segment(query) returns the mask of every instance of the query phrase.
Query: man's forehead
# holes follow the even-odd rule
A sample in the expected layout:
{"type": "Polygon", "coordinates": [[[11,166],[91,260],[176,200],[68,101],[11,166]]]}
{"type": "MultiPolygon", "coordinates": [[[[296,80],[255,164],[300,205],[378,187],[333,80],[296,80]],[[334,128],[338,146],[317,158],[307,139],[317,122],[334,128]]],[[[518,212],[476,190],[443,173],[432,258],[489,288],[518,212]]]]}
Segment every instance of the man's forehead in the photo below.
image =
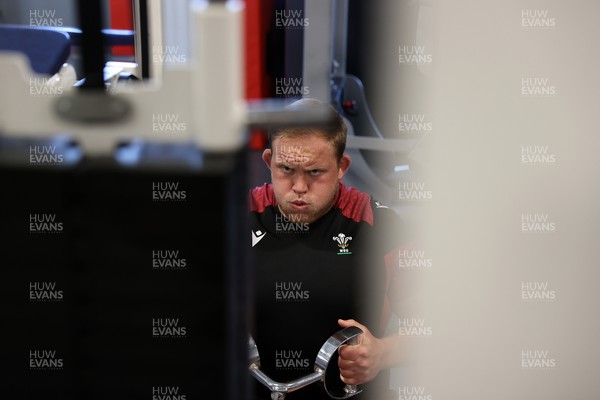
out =
{"type": "Polygon", "coordinates": [[[290,153],[299,153],[310,152],[312,153],[318,150],[319,146],[312,145],[309,143],[300,143],[288,141],[288,142],[284,141],[280,141],[279,143],[276,142],[274,147],[277,151],[281,152],[290,153]]]}
{"type": "Polygon", "coordinates": [[[283,135],[276,138],[273,142],[273,151],[281,154],[285,153],[292,154],[313,154],[326,152],[334,154],[333,144],[320,134],[316,133],[302,133],[304,134],[283,135]]]}
{"type": "Polygon", "coordinates": [[[273,151],[274,160],[276,164],[299,165],[304,165],[316,162],[324,157],[319,157],[319,153],[305,146],[289,144],[275,144],[273,151]]]}

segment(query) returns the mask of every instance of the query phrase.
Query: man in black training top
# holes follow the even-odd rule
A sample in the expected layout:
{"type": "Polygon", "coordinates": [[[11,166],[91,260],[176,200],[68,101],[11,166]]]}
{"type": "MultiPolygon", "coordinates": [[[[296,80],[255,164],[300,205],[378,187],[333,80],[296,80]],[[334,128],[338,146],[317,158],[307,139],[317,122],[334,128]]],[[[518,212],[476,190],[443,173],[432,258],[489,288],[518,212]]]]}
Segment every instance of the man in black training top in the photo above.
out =
{"type": "MultiPolygon", "coordinates": [[[[341,117],[336,113],[336,124],[321,128],[284,128],[269,133],[269,148],[264,151],[262,157],[271,173],[271,183],[250,190],[249,204],[252,239],[254,298],[251,333],[259,351],[262,371],[277,382],[286,383],[312,372],[318,351],[329,337],[342,328],[356,326],[363,329],[356,346],[344,345],[339,349],[339,377],[334,376],[340,384],[358,385],[364,391],[352,399],[380,400],[389,389],[389,368],[399,362],[399,334],[383,335],[393,308],[395,272],[397,268],[399,220],[397,214],[357,189],[345,186],[342,179],[350,165],[350,157],[345,154],[346,127],[341,117]]],[[[318,382],[286,395],[286,400],[317,400],[330,398],[318,382]]],[[[287,108],[302,109],[329,106],[313,99],[302,99],[291,104],[287,108]]],[[[270,399],[270,391],[253,379],[256,399],[270,399]]]]}

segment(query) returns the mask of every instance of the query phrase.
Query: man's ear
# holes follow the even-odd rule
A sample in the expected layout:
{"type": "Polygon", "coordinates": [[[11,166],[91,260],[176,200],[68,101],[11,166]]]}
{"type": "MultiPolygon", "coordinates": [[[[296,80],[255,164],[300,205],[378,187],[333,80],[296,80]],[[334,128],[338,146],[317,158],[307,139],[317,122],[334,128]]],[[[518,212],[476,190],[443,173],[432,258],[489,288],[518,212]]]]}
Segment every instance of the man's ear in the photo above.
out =
{"type": "Polygon", "coordinates": [[[262,154],[262,158],[265,163],[269,169],[271,169],[271,165],[272,153],[271,149],[265,149],[262,154]]]}
{"type": "Polygon", "coordinates": [[[338,164],[338,179],[341,180],[346,173],[351,163],[351,159],[349,155],[344,154],[340,160],[338,164]]]}

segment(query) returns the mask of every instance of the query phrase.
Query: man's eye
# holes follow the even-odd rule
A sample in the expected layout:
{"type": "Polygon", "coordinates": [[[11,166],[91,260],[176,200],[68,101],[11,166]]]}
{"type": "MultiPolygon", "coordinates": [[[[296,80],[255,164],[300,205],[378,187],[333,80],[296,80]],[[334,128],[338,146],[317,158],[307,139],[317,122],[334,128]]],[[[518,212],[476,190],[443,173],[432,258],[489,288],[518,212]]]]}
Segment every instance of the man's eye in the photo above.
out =
{"type": "Polygon", "coordinates": [[[285,172],[291,172],[292,170],[293,169],[287,166],[282,166],[281,169],[285,172]]]}
{"type": "Polygon", "coordinates": [[[316,169],[314,170],[310,170],[310,174],[313,175],[318,175],[323,171],[316,169]]]}

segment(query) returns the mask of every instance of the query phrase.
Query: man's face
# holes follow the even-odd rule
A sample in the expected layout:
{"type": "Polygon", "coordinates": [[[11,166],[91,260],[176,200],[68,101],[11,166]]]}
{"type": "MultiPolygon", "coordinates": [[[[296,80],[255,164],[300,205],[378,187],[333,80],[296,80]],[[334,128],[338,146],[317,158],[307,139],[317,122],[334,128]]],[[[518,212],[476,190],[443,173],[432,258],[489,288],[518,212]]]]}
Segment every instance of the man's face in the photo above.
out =
{"type": "Polygon", "coordinates": [[[272,144],[272,150],[267,149],[263,153],[263,159],[271,171],[271,176],[274,193],[280,209],[284,216],[296,222],[311,223],[323,216],[333,205],[340,181],[347,170],[351,159],[345,154],[340,161],[336,156],[334,146],[320,134],[311,132],[299,135],[283,135],[275,138],[272,144]]]}

